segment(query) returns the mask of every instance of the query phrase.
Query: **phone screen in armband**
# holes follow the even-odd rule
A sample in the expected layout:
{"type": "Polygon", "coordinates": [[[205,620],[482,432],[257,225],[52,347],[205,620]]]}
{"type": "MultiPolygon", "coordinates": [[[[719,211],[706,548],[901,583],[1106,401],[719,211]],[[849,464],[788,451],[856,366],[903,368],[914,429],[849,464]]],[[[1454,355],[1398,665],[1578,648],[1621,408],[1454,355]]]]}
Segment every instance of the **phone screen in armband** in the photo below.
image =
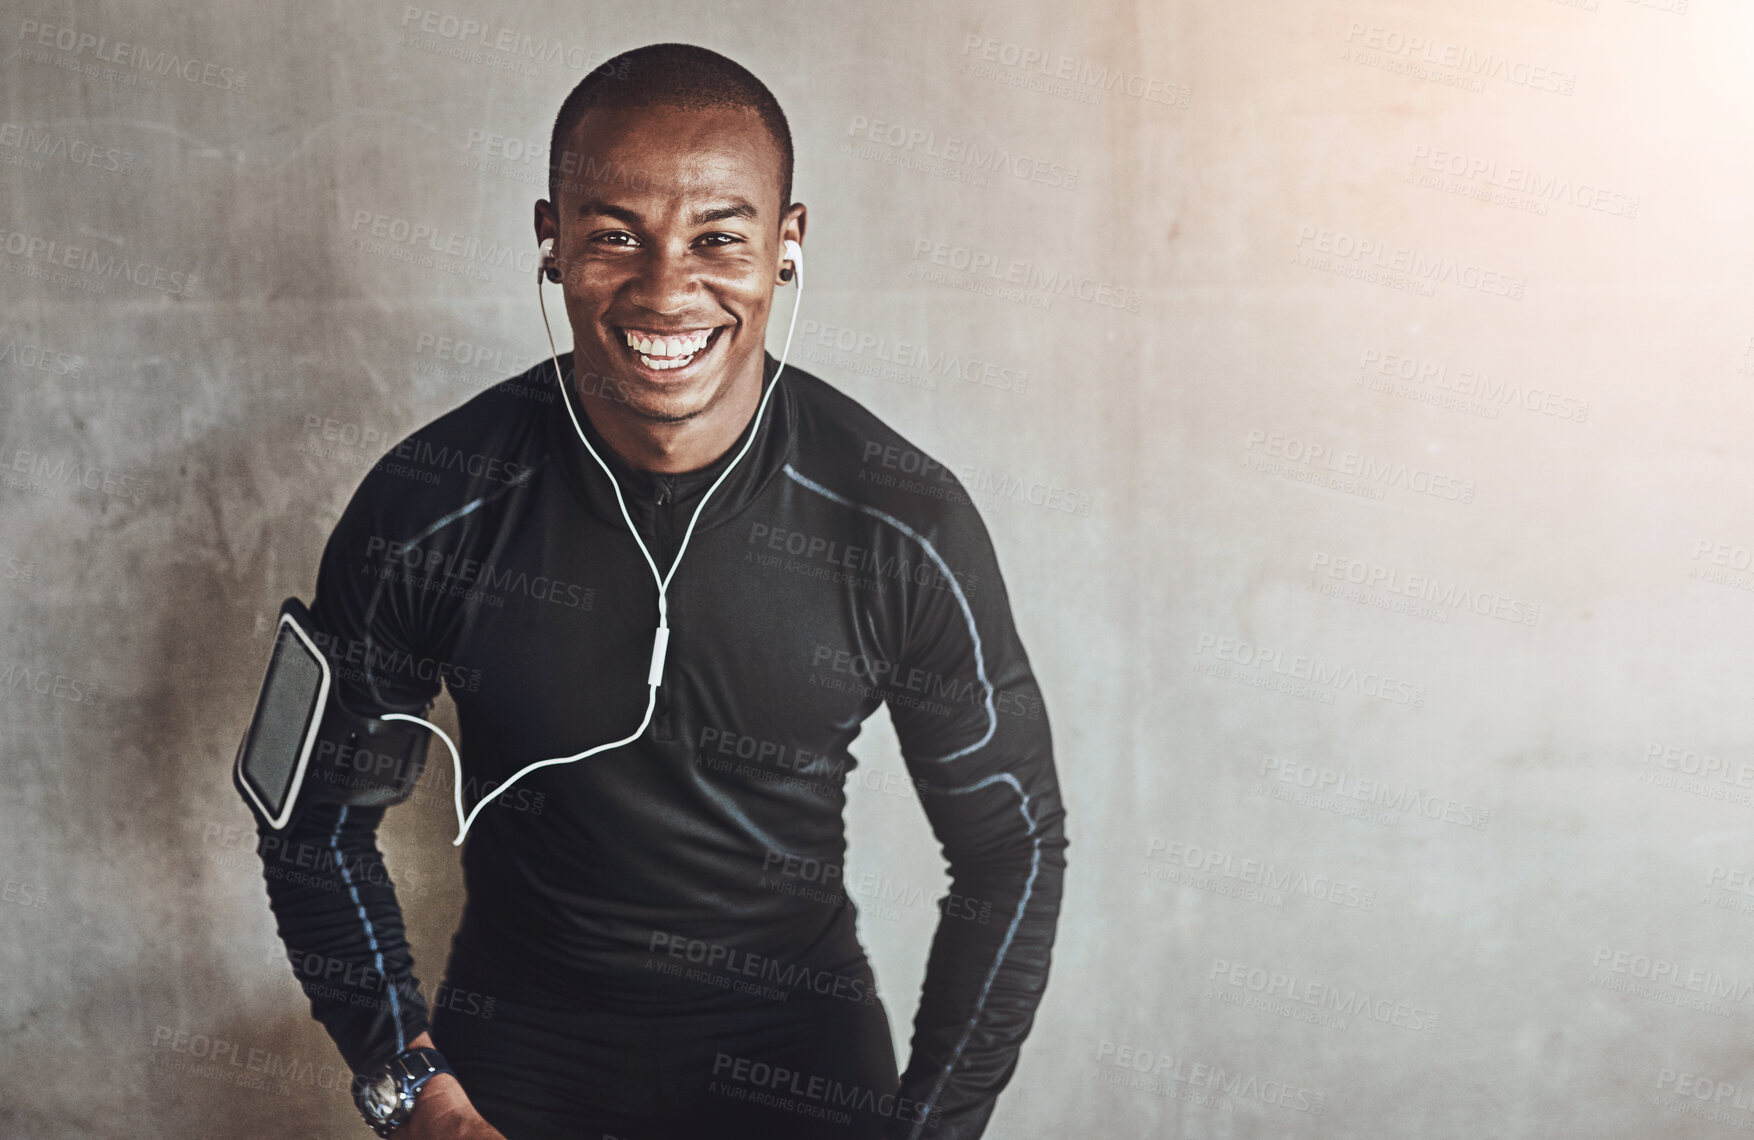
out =
{"type": "Polygon", "coordinates": [[[327,662],[292,609],[304,610],[293,601],[281,613],[271,657],[253,717],[237,758],[237,779],[271,828],[283,828],[290,818],[316,742],[328,696],[331,679],[327,662]]]}

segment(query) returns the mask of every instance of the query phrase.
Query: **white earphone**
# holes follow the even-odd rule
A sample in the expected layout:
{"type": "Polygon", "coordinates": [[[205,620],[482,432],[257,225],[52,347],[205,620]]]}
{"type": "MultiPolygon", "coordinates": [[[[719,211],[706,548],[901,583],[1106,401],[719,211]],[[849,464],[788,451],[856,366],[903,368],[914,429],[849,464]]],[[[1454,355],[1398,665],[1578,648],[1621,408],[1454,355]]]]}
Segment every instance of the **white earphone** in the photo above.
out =
{"type": "Polygon", "coordinates": [[[574,762],[636,741],[650,724],[657,690],[661,684],[670,631],[667,622],[667,590],[685,552],[706,503],[748,452],[758,433],[759,424],[786,364],[801,301],[803,251],[800,243],[792,239],[783,240],[783,261],[791,261],[791,270],[779,269],[781,280],[794,282],[798,290],[779,364],[760,401],[749,436],[733,460],[705,492],[688,525],[668,572],[660,576],[651,554],[630,517],[619,483],[581,428],[566,379],[562,373],[546,311],[542,286],[544,278],[557,283],[562,278],[553,256],[554,241],[550,237],[539,244],[543,255],[537,274],[539,304],[551,350],[551,358],[564,401],[578,437],[609,480],[627,527],[651,571],[658,588],[658,622],[647,676],[648,702],[641,723],[630,735],[571,756],[551,758],[528,764],[478,800],[474,808],[465,815],[462,803],[463,778],[459,751],[449,736],[433,722],[405,713],[386,713],[382,720],[407,720],[427,727],[443,741],[452,755],[455,776],[454,801],[460,830],[452,845],[460,846],[478,813],[529,772],[547,766],[574,762]]]}

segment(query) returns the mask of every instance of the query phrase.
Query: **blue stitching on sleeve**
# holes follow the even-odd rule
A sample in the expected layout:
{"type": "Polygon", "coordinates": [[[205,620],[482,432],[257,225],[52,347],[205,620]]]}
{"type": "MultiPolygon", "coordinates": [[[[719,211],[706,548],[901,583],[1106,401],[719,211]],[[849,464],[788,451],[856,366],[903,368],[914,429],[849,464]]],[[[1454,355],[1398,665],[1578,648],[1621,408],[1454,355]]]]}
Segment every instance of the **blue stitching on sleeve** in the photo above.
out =
{"type": "Polygon", "coordinates": [[[336,857],[336,864],[348,889],[350,897],[364,926],[369,945],[374,954],[375,965],[389,995],[392,1015],[395,1024],[397,1051],[401,1053],[406,1047],[395,983],[387,974],[384,958],[375,935],[375,930],[361,900],[356,887],[347,869],[339,847],[340,832],[348,814],[348,806],[342,806],[338,814],[337,822],[331,836],[330,846],[336,857]]]}

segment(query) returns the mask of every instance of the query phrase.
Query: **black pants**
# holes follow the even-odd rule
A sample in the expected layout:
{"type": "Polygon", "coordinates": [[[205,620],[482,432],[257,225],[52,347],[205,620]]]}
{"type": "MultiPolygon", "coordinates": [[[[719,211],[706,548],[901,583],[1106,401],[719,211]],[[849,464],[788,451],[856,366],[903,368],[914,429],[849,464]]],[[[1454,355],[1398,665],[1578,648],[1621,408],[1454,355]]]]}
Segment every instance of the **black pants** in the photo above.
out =
{"type": "Polygon", "coordinates": [[[856,1140],[879,1137],[894,1128],[898,1071],[886,1013],[880,1000],[856,1001],[795,991],[784,1001],[762,1001],[758,1007],[710,1013],[636,1015],[534,1002],[497,1000],[489,1017],[437,1009],[432,1035],[481,1115],[512,1140],[856,1140]]]}

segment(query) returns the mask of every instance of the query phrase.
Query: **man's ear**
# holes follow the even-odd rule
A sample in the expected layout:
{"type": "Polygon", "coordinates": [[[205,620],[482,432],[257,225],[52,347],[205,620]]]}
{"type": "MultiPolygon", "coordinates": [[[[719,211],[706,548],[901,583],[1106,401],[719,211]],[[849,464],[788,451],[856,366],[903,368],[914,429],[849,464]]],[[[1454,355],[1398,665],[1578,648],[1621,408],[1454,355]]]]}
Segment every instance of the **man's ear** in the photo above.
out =
{"type": "Polygon", "coordinates": [[[800,202],[791,205],[782,215],[779,238],[782,242],[787,239],[797,241],[802,246],[807,223],[807,211],[805,205],[800,202]]]}
{"type": "Polygon", "coordinates": [[[538,267],[543,278],[554,283],[561,283],[563,279],[554,251],[557,244],[558,230],[556,211],[551,203],[540,199],[535,203],[534,220],[538,246],[544,252],[538,267]]]}
{"type": "MultiPolygon", "coordinates": [[[[787,241],[795,241],[802,247],[807,221],[806,207],[801,203],[794,203],[782,216],[779,237],[779,242],[782,248],[787,241]]],[[[776,266],[776,283],[787,284],[793,279],[793,268],[784,261],[783,252],[781,260],[776,266]]]]}

